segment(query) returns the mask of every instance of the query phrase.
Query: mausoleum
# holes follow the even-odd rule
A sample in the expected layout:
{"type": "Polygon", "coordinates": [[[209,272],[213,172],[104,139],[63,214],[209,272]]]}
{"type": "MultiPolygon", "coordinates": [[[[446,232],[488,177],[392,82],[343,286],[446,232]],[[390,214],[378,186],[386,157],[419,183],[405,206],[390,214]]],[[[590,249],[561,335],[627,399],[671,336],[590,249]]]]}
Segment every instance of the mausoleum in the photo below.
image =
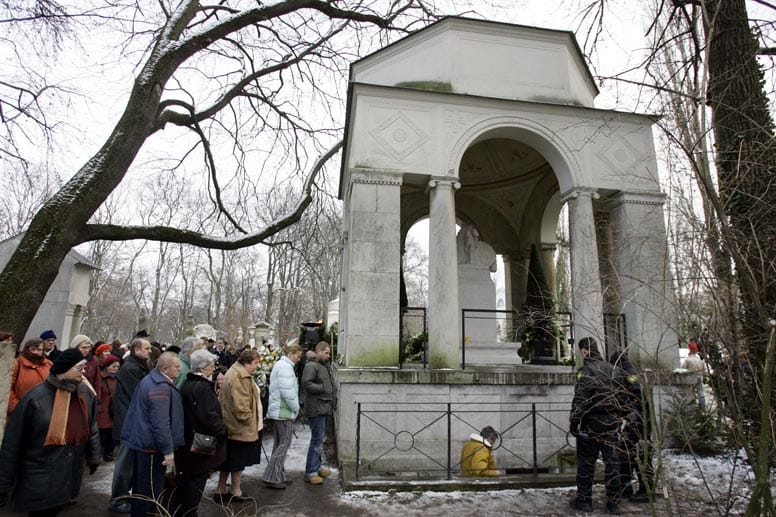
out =
{"type": "MultiPolygon", "coordinates": [[[[339,195],[344,203],[344,234],[339,317],[339,370],[338,447],[347,482],[368,471],[439,469],[437,458],[454,456],[458,441],[487,424],[501,430],[505,448],[518,456],[534,446],[533,468],[547,464],[565,444],[569,405],[574,383],[573,368],[554,364],[505,366],[498,356],[488,364],[464,368],[462,358],[468,338],[461,331],[466,309],[496,309],[495,293],[485,279],[501,259],[504,272],[506,311],[514,312],[526,304],[531,247],[537,248],[547,277],[553,279],[559,218],[567,213],[569,237],[571,312],[565,338],[595,337],[606,354],[623,348],[643,366],[668,371],[678,366],[679,351],[672,325],[672,284],[668,268],[662,194],[659,185],[652,131],[656,116],[595,109],[594,100],[599,92],[571,32],[452,17],[433,24],[352,64],[339,195]],[[414,223],[429,218],[428,369],[400,367],[401,267],[405,237],[414,223]],[[529,432],[519,424],[527,407],[543,421],[529,432]]],[[[472,332],[478,342],[496,341],[496,331],[486,326],[472,332]]]]}

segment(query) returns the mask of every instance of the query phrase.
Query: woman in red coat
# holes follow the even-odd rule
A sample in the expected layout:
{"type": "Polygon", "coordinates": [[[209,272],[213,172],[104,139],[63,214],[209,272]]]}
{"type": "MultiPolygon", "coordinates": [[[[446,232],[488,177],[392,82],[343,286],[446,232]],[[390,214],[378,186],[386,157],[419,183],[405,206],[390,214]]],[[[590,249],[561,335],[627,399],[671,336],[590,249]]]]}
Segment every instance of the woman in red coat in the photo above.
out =
{"type": "Polygon", "coordinates": [[[114,395],[116,390],[116,376],[118,372],[120,364],[119,358],[113,355],[108,355],[104,358],[100,372],[101,380],[100,386],[99,403],[97,413],[97,422],[99,429],[103,455],[103,461],[108,462],[113,460],[114,441],[112,436],[113,420],[112,404],[114,395]]]}
{"type": "Polygon", "coordinates": [[[34,338],[25,342],[19,356],[15,361],[11,381],[7,414],[9,416],[20,400],[30,389],[44,381],[48,375],[52,362],[45,356],[42,339],[34,338]]]}

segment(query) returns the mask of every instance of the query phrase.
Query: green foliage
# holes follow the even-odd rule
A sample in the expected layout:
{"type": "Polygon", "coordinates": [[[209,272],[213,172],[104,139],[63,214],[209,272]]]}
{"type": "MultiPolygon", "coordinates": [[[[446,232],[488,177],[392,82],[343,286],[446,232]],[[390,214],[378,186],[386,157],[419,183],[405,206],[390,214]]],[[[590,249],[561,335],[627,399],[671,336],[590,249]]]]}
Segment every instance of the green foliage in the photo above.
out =
{"type": "Polygon", "coordinates": [[[728,433],[728,429],[716,411],[701,408],[694,399],[679,395],[675,395],[672,399],[670,407],[666,414],[668,433],[682,452],[687,451],[701,456],[719,454],[726,449],[725,437],[728,433]]]}
{"type": "Polygon", "coordinates": [[[424,347],[428,340],[428,333],[423,332],[408,338],[404,344],[404,357],[405,362],[422,362],[424,347]]]}

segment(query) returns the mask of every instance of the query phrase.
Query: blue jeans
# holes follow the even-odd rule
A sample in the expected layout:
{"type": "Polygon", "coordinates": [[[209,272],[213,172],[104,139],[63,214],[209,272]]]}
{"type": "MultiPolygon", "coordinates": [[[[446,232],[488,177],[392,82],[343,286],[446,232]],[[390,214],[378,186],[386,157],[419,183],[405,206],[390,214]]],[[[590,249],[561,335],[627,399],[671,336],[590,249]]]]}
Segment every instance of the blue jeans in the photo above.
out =
{"type": "Polygon", "coordinates": [[[322,449],[323,441],[325,436],[328,417],[327,415],[308,417],[308,421],[311,431],[311,437],[308,449],[306,463],[305,474],[307,478],[317,476],[322,464],[322,449]]]}

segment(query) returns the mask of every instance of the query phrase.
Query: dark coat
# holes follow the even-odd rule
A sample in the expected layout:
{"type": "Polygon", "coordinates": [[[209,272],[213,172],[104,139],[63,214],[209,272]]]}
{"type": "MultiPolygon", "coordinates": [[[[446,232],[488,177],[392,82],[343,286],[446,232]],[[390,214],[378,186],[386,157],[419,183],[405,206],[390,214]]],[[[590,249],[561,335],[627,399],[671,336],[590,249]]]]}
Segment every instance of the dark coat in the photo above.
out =
{"type": "Polygon", "coordinates": [[[305,366],[302,377],[302,387],[305,396],[304,403],[304,413],[308,417],[333,415],[335,404],[335,388],[332,373],[328,364],[321,363],[314,352],[308,352],[307,357],[308,360],[305,366]]]}
{"type": "Polygon", "coordinates": [[[164,374],[155,368],[151,373],[140,382],[134,394],[124,421],[125,425],[121,435],[122,444],[135,451],[148,452],[159,452],[164,455],[171,454],[176,449],[184,445],[184,420],[181,396],[177,389],[164,374]]]}
{"type": "Polygon", "coordinates": [[[226,449],[227,429],[223,421],[220,403],[215,393],[214,384],[202,376],[189,372],[180,390],[183,405],[184,419],[184,446],[176,451],[175,457],[177,470],[192,475],[207,472],[214,469],[226,459],[226,449]],[[195,431],[203,434],[218,437],[218,444],[215,456],[210,456],[189,452],[195,431]]]}
{"type": "Polygon", "coordinates": [[[151,371],[146,361],[137,358],[134,354],[130,354],[122,365],[117,375],[116,391],[114,395],[113,410],[113,440],[121,440],[121,433],[124,420],[135,390],[144,377],[151,371]]]}
{"type": "Polygon", "coordinates": [[[627,409],[623,403],[621,389],[627,382],[623,377],[622,370],[602,360],[601,356],[595,355],[586,358],[577,376],[570,418],[570,430],[576,436],[578,432],[594,435],[610,434],[615,432],[622,418],[626,417],[628,413],[627,409]]]}
{"type": "Polygon", "coordinates": [[[86,403],[90,428],[89,438],[85,443],[60,446],[44,446],[52,413],[57,386],[73,389],[76,385],[60,382],[50,376],[46,381],[32,388],[21,400],[9,419],[0,452],[0,493],[13,492],[13,509],[18,512],[38,511],[58,507],[77,497],[80,490],[85,456],[88,464],[100,463],[101,453],[98,428],[96,422],[96,400],[89,389],[82,384],[76,386],[86,403]]]}
{"type": "Polygon", "coordinates": [[[99,374],[101,375],[100,394],[97,421],[99,429],[108,429],[113,427],[113,421],[111,408],[116,391],[117,377],[110,374],[104,370],[99,374]]]}

